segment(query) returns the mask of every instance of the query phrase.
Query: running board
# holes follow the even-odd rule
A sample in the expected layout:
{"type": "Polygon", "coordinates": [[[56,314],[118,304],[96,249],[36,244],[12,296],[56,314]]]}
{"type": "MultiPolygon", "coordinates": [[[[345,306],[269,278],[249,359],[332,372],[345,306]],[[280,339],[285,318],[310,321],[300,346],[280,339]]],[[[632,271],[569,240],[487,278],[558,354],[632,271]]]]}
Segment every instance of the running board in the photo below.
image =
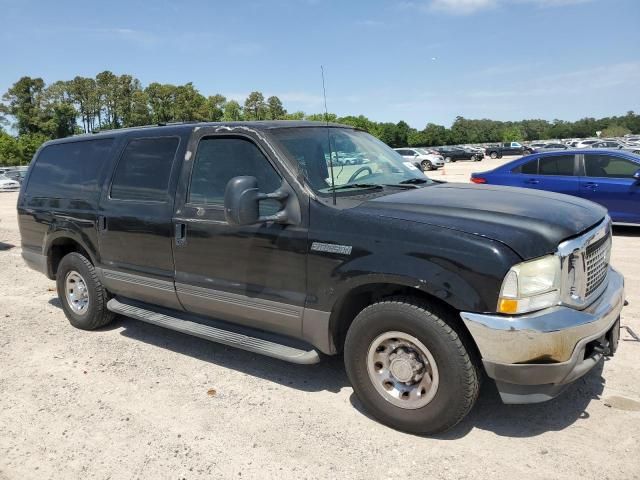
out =
{"type": "Polygon", "coordinates": [[[107,308],[112,312],[169,329],[201,338],[207,340],[264,355],[292,363],[303,364],[312,364],[320,362],[320,358],[316,350],[304,350],[263,339],[175,317],[123,303],[114,298],[108,301],[107,308]]]}

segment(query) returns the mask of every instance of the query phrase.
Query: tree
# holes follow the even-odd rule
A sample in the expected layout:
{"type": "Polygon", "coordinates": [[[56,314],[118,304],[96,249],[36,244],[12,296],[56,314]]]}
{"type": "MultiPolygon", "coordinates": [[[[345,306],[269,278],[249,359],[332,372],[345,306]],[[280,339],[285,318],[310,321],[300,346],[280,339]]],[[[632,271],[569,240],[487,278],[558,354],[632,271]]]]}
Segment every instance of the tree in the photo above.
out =
{"type": "Polygon", "coordinates": [[[605,128],[602,132],[601,136],[604,137],[623,137],[623,136],[631,133],[631,130],[624,126],[620,125],[610,125],[609,127],[605,128]]]}
{"type": "Polygon", "coordinates": [[[208,97],[207,102],[207,108],[208,112],[207,116],[209,121],[219,121],[223,120],[224,116],[224,112],[226,101],[226,97],[219,94],[208,97]]]}
{"type": "Polygon", "coordinates": [[[504,129],[502,135],[502,141],[507,142],[518,141],[523,139],[523,134],[519,127],[514,125],[504,129]]]}
{"type": "Polygon", "coordinates": [[[175,119],[174,109],[175,103],[175,86],[168,84],[162,84],[155,82],[149,85],[145,90],[150,108],[150,115],[153,123],[164,123],[172,121],[175,119]]]}
{"type": "Polygon", "coordinates": [[[17,138],[14,137],[5,132],[0,132],[0,165],[5,166],[17,165],[21,163],[22,159],[22,153],[17,138]]]}
{"type": "Polygon", "coordinates": [[[268,109],[266,103],[265,103],[263,94],[257,91],[255,91],[250,93],[244,103],[244,116],[246,120],[262,120],[266,118],[267,113],[268,109]]]}
{"type": "Polygon", "coordinates": [[[32,133],[37,133],[41,131],[42,123],[47,120],[43,115],[42,103],[43,105],[45,82],[40,78],[33,78],[26,76],[21,78],[3,95],[3,99],[6,104],[3,109],[6,114],[14,117],[17,131],[20,135],[32,133]]]}
{"type": "Polygon", "coordinates": [[[173,116],[172,120],[179,121],[203,121],[208,120],[208,107],[207,100],[190,82],[182,86],[174,87],[173,104],[173,116]]]}
{"type": "Polygon", "coordinates": [[[273,120],[284,119],[287,113],[282,104],[281,100],[276,96],[270,96],[267,100],[268,117],[273,120]]]}
{"type": "Polygon", "coordinates": [[[223,120],[226,121],[239,121],[243,119],[243,114],[242,109],[239,103],[235,100],[231,100],[226,103],[224,107],[223,120]]]}

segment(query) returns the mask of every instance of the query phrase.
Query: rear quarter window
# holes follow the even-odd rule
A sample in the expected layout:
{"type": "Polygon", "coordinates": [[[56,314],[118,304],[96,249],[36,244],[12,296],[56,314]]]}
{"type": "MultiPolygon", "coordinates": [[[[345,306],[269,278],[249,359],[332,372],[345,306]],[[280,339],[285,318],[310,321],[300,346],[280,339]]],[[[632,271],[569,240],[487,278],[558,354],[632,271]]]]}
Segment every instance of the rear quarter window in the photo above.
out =
{"type": "Polygon", "coordinates": [[[37,157],[29,177],[26,193],[31,196],[77,199],[87,199],[94,198],[98,193],[101,186],[101,175],[112,151],[113,139],[98,139],[48,145],[43,148],[37,157]]]}

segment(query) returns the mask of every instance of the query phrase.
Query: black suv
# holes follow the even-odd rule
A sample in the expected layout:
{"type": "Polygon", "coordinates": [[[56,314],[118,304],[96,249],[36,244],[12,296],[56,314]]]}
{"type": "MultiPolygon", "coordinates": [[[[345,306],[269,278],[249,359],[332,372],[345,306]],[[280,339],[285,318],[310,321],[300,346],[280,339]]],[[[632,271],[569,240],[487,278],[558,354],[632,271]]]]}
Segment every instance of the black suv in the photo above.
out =
{"type": "Polygon", "coordinates": [[[316,363],[325,354],[343,353],[347,372],[357,395],[368,411],[390,426],[411,432],[434,433],[448,429],[462,419],[474,404],[483,372],[495,381],[505,403],[540,402],[551,398],[616,348],[624,293],[622,276],[610,267],[611,229],[606,210],[581,199],[540,191],[435,182],[369,134],[349,127],[308,122],[257,122],[218,124],[184,124],[113,131],[49,142],[36,153],[22,187],[17,205],[24,260],[55,281],[66,316],[75,327],[91,330],[104,326],[119,314],[196,336],[296,363],[316,363]],[[364,158],[361,164],[346,165],[346,158],[364,158]]]}

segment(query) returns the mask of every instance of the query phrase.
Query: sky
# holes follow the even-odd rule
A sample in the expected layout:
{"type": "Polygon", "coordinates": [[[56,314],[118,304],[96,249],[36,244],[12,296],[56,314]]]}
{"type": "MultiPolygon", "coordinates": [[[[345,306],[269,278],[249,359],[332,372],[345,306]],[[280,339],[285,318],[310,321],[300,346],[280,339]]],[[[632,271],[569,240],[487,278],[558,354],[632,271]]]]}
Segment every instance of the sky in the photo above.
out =
{"type": "Polygon", "coordinates": [[[251,90],[279,96],[289,111],[323,112],[321,64],[325,69],[328,110],[339,115],[362,114],[376,121],[404,121],[420,129],[430,122],[449,126],[457,116],[511,120],[530,118],[574,120],[587,116],[600,117],[640,110],[640,0],[341,0],[195,1],[141,0],[75,1],[0,0],[0,44],[3,48],[0,82],[2,92],[22,76],[42,77],[47,83],[79,76],[92,76],[104,70],[135,75],[145,86],[153,81],[178,84],[192,82],[205,96],[219,93],[242,102],[251,90]]]}

